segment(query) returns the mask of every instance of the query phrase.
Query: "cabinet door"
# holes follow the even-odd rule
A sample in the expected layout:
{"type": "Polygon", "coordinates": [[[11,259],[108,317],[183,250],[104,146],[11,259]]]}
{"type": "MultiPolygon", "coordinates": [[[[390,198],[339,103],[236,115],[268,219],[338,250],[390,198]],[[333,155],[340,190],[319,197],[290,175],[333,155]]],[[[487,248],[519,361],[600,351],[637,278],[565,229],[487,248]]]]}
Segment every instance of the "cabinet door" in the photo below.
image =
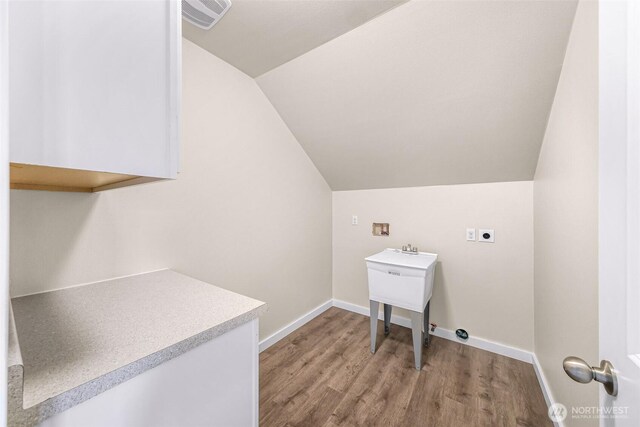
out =
{"type": "Polygon", "coordinates": [[[11,162],[162,178],[175,178],[178,166],[180,63],[180,4],[174,0],[140,1],[84,0],[10,0],[10,64],[11,162]]]}

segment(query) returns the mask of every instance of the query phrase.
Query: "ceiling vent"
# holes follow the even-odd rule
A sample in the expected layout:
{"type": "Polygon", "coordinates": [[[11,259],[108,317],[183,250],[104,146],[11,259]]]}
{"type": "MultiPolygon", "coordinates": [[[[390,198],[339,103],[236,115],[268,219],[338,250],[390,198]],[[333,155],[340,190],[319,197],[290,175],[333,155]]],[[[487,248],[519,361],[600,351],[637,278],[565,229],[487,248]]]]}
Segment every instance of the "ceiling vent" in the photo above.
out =
{"type": "Polygon", "coordinates": [[[231,7],[231,0],[182,0],[182,15],[184,19],[200,28],[207,30],[213,27],[213,25],[217,23],[231,7]]]}

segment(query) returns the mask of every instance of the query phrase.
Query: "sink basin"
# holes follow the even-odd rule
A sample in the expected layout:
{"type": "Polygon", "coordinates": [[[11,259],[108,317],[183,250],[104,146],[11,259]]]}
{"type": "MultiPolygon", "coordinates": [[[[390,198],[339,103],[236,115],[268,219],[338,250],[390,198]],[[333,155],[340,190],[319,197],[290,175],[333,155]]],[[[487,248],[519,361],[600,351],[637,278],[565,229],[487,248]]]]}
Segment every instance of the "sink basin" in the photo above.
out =
{"type": "Polygon", "coordinates": [[[422,252],[408,254],[398,249],[385,249],[385,250],[369,257],[365,258],[368,271],[369,293],[370,300],[403,308],[416,312],[423,312],[432,295],[435,267],[437,259],[437,254],[422,252]]]}

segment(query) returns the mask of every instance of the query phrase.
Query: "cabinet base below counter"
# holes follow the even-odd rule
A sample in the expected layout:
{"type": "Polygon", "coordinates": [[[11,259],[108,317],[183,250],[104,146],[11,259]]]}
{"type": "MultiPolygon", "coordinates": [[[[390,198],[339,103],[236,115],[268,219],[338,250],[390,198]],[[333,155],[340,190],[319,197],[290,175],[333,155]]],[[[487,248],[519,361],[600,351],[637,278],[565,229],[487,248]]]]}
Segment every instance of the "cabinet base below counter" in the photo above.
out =
{"type": "Polygon", "coordinates": [[[258,319],[254,319],[188,352],[143,373],[93,398],[45,420],[40,427],[65,427],[74,426],[97,427],[150,426],[199,426],[208,425],[231,426],[258,426],[258,319]]]}

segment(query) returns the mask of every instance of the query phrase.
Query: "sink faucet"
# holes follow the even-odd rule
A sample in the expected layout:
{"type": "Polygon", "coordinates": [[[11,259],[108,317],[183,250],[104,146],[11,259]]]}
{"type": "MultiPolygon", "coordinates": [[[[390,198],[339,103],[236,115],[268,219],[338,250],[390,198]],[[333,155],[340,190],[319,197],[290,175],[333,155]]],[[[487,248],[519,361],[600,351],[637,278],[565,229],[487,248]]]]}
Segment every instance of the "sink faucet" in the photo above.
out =
{"type": "Polygon", "coordinates": [[[410,243],[406,245],[408,246],[403,246],[402,249],[403,252],[416,253],[418,253],[418,248],[416,247],[412,247],[412,245],[410,243]]]}

